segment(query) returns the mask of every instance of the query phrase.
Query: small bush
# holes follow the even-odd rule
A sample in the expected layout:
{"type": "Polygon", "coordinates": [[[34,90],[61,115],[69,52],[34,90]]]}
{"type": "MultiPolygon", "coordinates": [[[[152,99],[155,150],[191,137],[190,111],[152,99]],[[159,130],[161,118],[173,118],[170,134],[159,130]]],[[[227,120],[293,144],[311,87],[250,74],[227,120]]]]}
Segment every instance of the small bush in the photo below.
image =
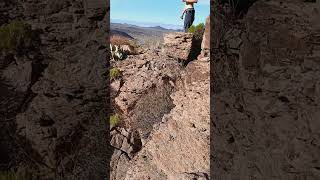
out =
{"type": "Polygon", "coordinates": [[[119,78],[121,75],[121,73],[119,69],[115,68],[111,68],[109,74],[111,80],[113,80],[119,78]]]}
{"type": "Polygon", "coordinates": [[[19,21],[12,21],[12,22],[6,25],[2,25],[0,28],[0,40],[1,38],[0,45],[0,49],[3,50],[17,50],[20,48],[31,46],[32,34],[31,26],[23,22],[19,21]]]}
{"type": "Polygon", "coordinates": [[[24,178],[16,173],[8,171],[4,172],[0,172],[0,180],[21,180],[24,178]]]}
{"type": "Polygon", "coordinates": [[[189,34],[190,33],[195,33],[199,31],[203,31],[205,26],[204,23],[201,23],[195,26],[196,25],[193,25],[188,29],[189,34]]]}
{"type": "Polygon", "coordinates": [[[205,30],[205,26],[204,23],[201,23],[195,26],[196,25],[193,25],[191,26],[188,31],[189,32],[194,34],[194,39],[197,41],[201,42],[202,40],[203,34],[205,30]]]}
{"type": "Polygon", "coordinates": [[[118,126],[120,122],[120,118],[118,114],[113,114],[115,115],[110,116],[109,123],[110,123],[110,127],[114,127],[118,126]]]}
{"type": "Polygon", "coordinates": [[[0,171],[0,180],[30,180],[37,179],[31,175],[30,172],[25,171],[21,172],[6,171],[2,171],[1,173],[0,171]]]}

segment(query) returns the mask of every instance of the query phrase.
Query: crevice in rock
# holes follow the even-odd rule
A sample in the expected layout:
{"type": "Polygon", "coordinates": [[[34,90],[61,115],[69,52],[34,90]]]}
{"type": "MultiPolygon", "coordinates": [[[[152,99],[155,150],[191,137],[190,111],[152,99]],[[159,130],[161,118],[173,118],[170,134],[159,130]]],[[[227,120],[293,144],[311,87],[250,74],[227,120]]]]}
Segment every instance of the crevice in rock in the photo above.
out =
{"type": "Polygon", "coordinates": [[[142,149],[142,143],[141,138],[138,132],[136,130],[133,134],[133,143],[132,145],[133,149],[132,153],[134,154],[138,152],[142,149]]]}
{"type": "Polygon", "coordinates": [[[28,107],[30,102],[32,102],[32,99],[37,96],[36,95],[31,89],[34,84],[42,77],[42,74],[47,67],[47,65],[42,64],[43,58],[42,56],[38,56],[37,58],[40,58],[35,61],[32,62],[32,66],[31,81],[30,83],[27,91],[23,101],[21,105],[18,110],[19,113],[21,113],[25,111],[28,107]]]}
{"type": "Polygon", "coordinates": [[[198,34],[193,36],[191,46],[190,52],[188,56],[187,60],[183,61],[183,66],[187,66],[188,63],[196,59],[197,59],[197,58],[201,53],[201,47],[202,39],[204,31],[200,32],[198,36],[198,34]]]}
{"type": "MultiPolygon", "coordinates": [[[[16,134],[16,115],[25,111],[32,100],[36,95],[31,89],[34,84],[39,80],[45,67],[42,63],[43,58],[40,54],[39,49],[35,47],[30,47],[14,53],[13,52],[5,54],[3,58],[1,58],[0,70],[4,72],[10,64],[14,66],[21,66],[17,62],[17,57],[26,58],[27,61],[31,61],[31,73],[29,79],[27,79],[29,84],[26,91],[20,91],[13,87],[9,81],[1,78],[0,87],[1,101],[4,103],[1,103],[1,118],[6,120],[6,122],[1,122],[1,128],[4,135],[0,135],[2,137],[1,140],[0,149],[4,152],[0,153],[7,157],[0,157],[2,163],[0,169],[5,170],[18,167],[20,163],[27,163],[27,166],[39,164],[41,160],[37,158],[41,157],[35,153],[32,149],[30,143],[22,137],[16,134]],[[37,54],[32,58],[26,57],[31,54],[37,54]]],[[[37,46],[35,41],[33,45],[37,46]]]]}
{"type": "Polygon", "coordinates": [[[146,139],[149,135],[153,128],[153,125],[161,122],[164,115],[169,113],[174,107],[173,101],[170,96],[174,92],[174,88],[170,84],[168,78],[163,78],[163,85],[159,86],[155,86],[147,91],[142,97],[142,98],[137,101],[132,112],[134,120],[131,125],[133,129],[140,129],[142,134],[141,133],[141,138],[146,139]]]}
{"type": "Polygon", "coordinates": [[[112,146],[114,149],[120,151],[122,154],[119,156],[124,155],[128,158],[129,162],[132,158],[132,156],[131,156],[126,152],[124,151],[120,148],[119,148],[112,146]]]}

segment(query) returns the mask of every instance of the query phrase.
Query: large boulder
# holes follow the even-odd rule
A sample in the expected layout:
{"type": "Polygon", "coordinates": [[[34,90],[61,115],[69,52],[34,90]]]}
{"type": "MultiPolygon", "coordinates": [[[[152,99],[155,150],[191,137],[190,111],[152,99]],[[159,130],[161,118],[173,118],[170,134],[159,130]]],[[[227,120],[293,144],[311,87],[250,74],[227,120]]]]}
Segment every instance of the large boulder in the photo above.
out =
{"type": "Polygon", "coordinates": [[[180,60],[185,61],[189,60],[189,56],[192,50],[193,33],[186,33],[178,32],[176,33],[169,33],[164,36],[164,51],[167,55],[167,56],[180,60]]]}

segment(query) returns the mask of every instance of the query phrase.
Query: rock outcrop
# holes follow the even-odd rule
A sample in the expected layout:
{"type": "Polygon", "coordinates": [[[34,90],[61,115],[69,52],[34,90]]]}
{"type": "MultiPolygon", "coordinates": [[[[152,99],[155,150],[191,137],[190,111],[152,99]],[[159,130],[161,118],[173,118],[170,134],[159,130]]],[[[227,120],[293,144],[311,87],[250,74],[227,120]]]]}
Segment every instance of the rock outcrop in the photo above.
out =
{"type": "MultiPolygon", "coordinates": [[[[170,97],[171,92],[173,89],[174,83],[179,77],[181,70],[181,68],[178,62],[172,59],[168,59],[164,60],[165,57],[157,55],[157,52],[150,51],[140,55],[130,56],[123,62],[118,64],[117,67],[122,73],[121,86],[118,92],[116,92],[115,103],[118,109],[121,113],[126,122],[127,126],[141,129],[150,132],[153,124],[161,121],[162,116],[170,111],[172,104],[170,97]]],[[[118,83],[116,81],[112,83],[118,83]]]]}
{"type": "Polygon", "coordinates": [[[193,34],[191,33],[169,33],[164,36],[164,45],[165,47],[164,52],[169,56],[178,60],[185,61],[187,61],[191,52],[192,43],[193,39],[193,34]]]}
{"type": "Polygon", "coordinates": [[[168,52],[174,47],[167,44],[182,46],[174,51],[177,54],[189,54],[192,46],[192,34],[176,33],[166,35],[166,37],[179,37],[174,39],[166,38],[164,47],[156,50],[149,50],[140,55],[128,56],[128,59],[114,64],[122,73],[122,79],[112,82],[114,88],[112,93],[115,99],[114,103],[118,112],[122,114],[122,118],[126,125],[122,128],[114,129],[111,143],[115,148],[112,160],[112,174],[111,179],[117,180],[126,179],[208,179],[209,175],[209,79],[209,62],[202,60],[195,60],[188,64],[185,68],[174,58],[168,52]],[[186,48],[182,47],[184,44],[186,48]]]}
{"type": "Polygon", "coordinates": [[[212,139],[211,144],[213,157],[212,161],[212,179],[232,179],[236,177],[240,179],[320,179],[319,162],[320,157],[319,150],[319,88],[320,30],[318,24],[314,19],[319,19],[319,6],[313,3],[306,3],[302,1],[278,1],[272,0],[268,1],[258,0],[249,9],[244,18],[236,23],[226,22],[219,16],[224,13],[215,14],[213,25],[214,34],[221,35],[213,46],[226,51],[213,51],[212,57],[213,61],[213,85],[212,89],[213,101],[211,113],[214,117],[212,124],[212,139]],[[222,37],[233,37],[227,39],[222,37]]]}

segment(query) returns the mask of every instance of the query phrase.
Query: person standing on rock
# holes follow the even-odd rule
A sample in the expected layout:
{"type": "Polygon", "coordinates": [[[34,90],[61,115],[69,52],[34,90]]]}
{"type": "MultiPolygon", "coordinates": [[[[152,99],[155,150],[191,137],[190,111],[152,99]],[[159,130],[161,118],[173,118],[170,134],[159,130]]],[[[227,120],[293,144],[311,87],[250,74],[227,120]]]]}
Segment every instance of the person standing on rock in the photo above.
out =
{"type": "Polygon", "coordinates": [[[185,13],[184,26],[184,32],[188,32],[188,30],[192,25],[194,21],[195,15],[194,3],[196,3],[199,1],[197,0],[182,0],[182,2],[185,2],[185,6],[181,17],[182,20],[185,13]]]}

